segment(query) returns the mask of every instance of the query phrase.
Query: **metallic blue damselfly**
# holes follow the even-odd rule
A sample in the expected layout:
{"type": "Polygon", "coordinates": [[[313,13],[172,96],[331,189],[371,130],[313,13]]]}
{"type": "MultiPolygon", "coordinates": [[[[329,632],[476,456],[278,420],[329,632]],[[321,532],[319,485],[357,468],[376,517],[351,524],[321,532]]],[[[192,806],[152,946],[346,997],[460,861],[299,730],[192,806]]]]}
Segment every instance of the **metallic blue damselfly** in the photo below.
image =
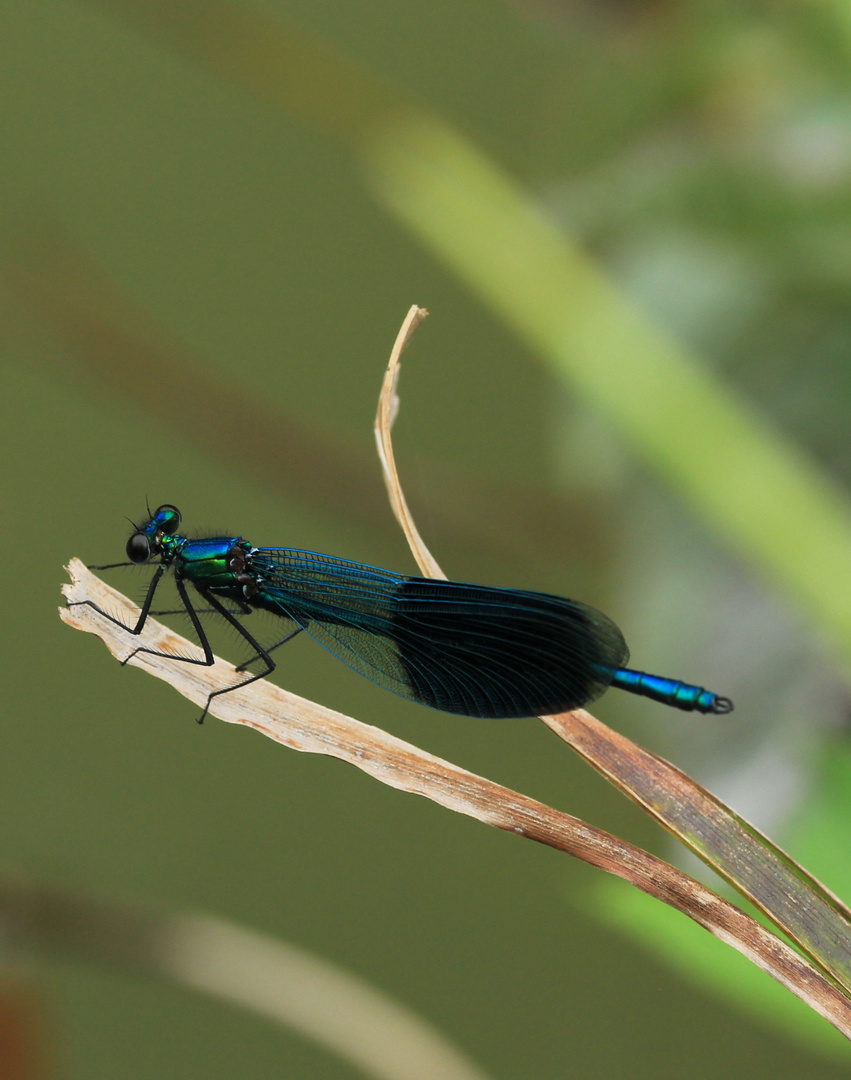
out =
{"type": "MultiPolygon", "coordinates": [[[[169,656],[176,662],[212,666],[214,655],[187,586],[191,584],[209,609],[228,621],[254,652],[238,669],[248,675],[239,683],[210,693],[201,721],[214,698],[272,674],[276,667],[271,652],[304,631],[351,668],[401,697],[451,713],[486,719],[560,713],[587,704],[612,686],[688,711],[715,714],[732,712],[732,702],[701,687],[625,668],[629,654],[621,632],[607,616],[584,603],[542,593],[407,576],[374,567],[300,549],[256,547],[241,537],[186,538],[178,533],[182,516],[174,506],[165,504],[132,532],[125,549],[131,564],[158,562],[135,626],[128,626],[101,612],[133,635],[140,634],[150,614],[157,588],[166,572],[172,570],[180,600],[198,635],[204,657],[169,656]],[[283,619],[287,632],[270,647],[261,645],[242,620],[257,608],[283,619]],[[245,669],[258,662],[264,669],[255,675],[245,669]]],[[[132,655],[153,650],[140,646],[132,655]]]]}

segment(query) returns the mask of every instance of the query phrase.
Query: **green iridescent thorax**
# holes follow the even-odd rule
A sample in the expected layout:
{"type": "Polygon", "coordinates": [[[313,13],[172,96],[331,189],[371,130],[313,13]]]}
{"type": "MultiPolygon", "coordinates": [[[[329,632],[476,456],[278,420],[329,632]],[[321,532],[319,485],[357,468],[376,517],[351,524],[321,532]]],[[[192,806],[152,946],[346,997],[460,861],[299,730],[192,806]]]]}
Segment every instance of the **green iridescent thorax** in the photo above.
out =
{"type": "MultiPolygon", "coordinates": [[[[242,586],[238,583],[236,574],[230,566],[229,553],[239,542],[239,538],[218,537],[199,540],[184,540],[181,545],[177,545],[175,566],[180,575],[204,588],[211,589],[219,595],[240,598],[243,594],[242,586]]],[[[177,538],[164,537],[162,548],[166,548],[166,542],[177,538]]]]}

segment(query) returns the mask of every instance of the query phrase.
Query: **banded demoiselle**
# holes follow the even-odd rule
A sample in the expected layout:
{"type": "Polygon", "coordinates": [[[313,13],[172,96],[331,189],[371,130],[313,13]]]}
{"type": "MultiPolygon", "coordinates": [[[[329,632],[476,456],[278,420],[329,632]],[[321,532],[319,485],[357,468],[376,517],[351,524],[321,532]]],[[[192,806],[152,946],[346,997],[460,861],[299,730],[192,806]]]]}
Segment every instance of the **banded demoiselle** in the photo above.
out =
{"type": "MultiPolygon", "coordinates": [[[[451,713],[484,718],[516,717],[558,713],[585,705],[613,686],[685,710],[717,715],[732,712],[732,702],[701,687],[625,668],[629,653],[619,628],[605,615],[584,603],[542,593],[407,576],[370,566],[300,549],[255,547],[242,537],[189,538],[179,535],[181,513],[167,503],[134,530],[125,547],[130,564],[159,560],[134,627],[100,612],[132,634],[140,634],[150,614],[156,590],[165,572],[172,569],[180,600],[198,635],[204,658],[168,656],[177,662],[211,666],[215,659],[198,614],[210,609],[232,625],[254,652],[237,671],[261,661],[263,671],[209,695],[201,721],[215,698],[270,675],[277,667],[270,653],[303,631],[351,668],[401,697],[451,713]],[[271,613],[285,621],[287,632],[271,646],[263,647],[241,621],[256,608],[271,613]],[[209,608],[196,609],[187,588],[189,582],[209,608]]],[[[141,646],[131,654],[155,652],[141,646]]]]}

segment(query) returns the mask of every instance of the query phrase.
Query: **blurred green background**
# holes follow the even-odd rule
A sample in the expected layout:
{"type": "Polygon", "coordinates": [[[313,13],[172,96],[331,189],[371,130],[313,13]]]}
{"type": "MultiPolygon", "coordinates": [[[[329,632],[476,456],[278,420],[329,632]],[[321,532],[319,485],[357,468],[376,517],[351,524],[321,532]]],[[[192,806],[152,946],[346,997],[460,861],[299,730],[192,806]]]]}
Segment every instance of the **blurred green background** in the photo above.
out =
{"type": "MultiPolygon", "coordinates": [[[[146,501],[179,505],[187,532],[242,534],[258,545],[303,547],[415,572],[385,500],[370,427],[388,351],[410,303],[432,311],[405,357],[396,453],[419,527],[450,577],[573,595],[608,611],[624,629],[637,667],[696,681],[736,700],[733,718],[693,718],[612,692],[594,709],[600,717],[684,767],[847,898],[847,641],[800,581],[786,582],[772,555],[783,529],[750,546],[689,480],[691,469],[722,494],[746,467],[701,409],[671,402],[671,469],[580,380],[575,383],[474,273],[477,251],[427,240],[434,221],[413,229],[379,177],[369,147],[407,117],[438,116],[575,246],[579,274],[600,272],[617,303],[641,312],[687,370],[696,369],[819,478],[828,505],[843,505],[851,468],[847,431],[851,389],[851,21],[843,5],[442,0],[423,5],[385,0],[267,0],[263,5],[191,0],[8,0],[0,5],[0,217],[5,597],[0,871],[80,893],[167,910],[206,910],[295,943],[349,968],[433,1022],[496,1079],[842,1076],[851,1058],[834,1032],[778,992],[759,974],[745,1001],[728,993],[749,976],[743,960],[713,983],[707,969],[725,948],[661,908],[640,927],[616,914],[625,898],[587,867],[381,786],[335,761],[302,756],[214,720],[198,729],[194,707],[154,680],[115,664],[94,639],[70,633],[55,615],[66,560],[117,561],[146,501]],[[690,460],[682,428],[705,432],[719,452],[690,460]]],[[[27,948],[7,941],[9,995],[22,985],[34,1005],[35,1076],[356,1077],[354,1068],[283,1028],[134,975],[27,948]]],[[[294,642],[276,681],[675,859],[663,834],[532,720],[485,724],[431,713],[382,692],[306,642],[294,642]]],[[[639,402],[650,374],[625,343],[615,394],[639,402]]],[[[598,377],[612,325],[590,325],[588,378],[598,377]]],[[[131,569],[109,580],[137,598],[148,573],[131,569]]],[[[772,507],[796,531],[802,508],[777,496],[772,507]]],[[[216,647],[235,660],[240,647],[223,634],[216,647]]],[[[802,575],[825,565],[801,549],[802,575]]],[[[747,517],[740,489],[727,502],[747,517]]]]}

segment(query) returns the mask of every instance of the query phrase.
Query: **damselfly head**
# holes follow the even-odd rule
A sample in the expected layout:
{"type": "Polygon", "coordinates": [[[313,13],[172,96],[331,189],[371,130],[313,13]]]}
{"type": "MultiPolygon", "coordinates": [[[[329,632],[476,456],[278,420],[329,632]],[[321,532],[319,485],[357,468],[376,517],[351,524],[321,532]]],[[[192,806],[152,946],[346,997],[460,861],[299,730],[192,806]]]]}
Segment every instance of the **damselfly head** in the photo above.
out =
{"type": "Polygon", "coordinates": [[[173,536],[181,525],[181,512],[171,504],[161,505],[147,523],[132,534],[127,543],[126,551],[128,559],[134,563],[145,563],[154,554],[159,554],[161,550],[160,540],[165,536],[173,536]]]}

